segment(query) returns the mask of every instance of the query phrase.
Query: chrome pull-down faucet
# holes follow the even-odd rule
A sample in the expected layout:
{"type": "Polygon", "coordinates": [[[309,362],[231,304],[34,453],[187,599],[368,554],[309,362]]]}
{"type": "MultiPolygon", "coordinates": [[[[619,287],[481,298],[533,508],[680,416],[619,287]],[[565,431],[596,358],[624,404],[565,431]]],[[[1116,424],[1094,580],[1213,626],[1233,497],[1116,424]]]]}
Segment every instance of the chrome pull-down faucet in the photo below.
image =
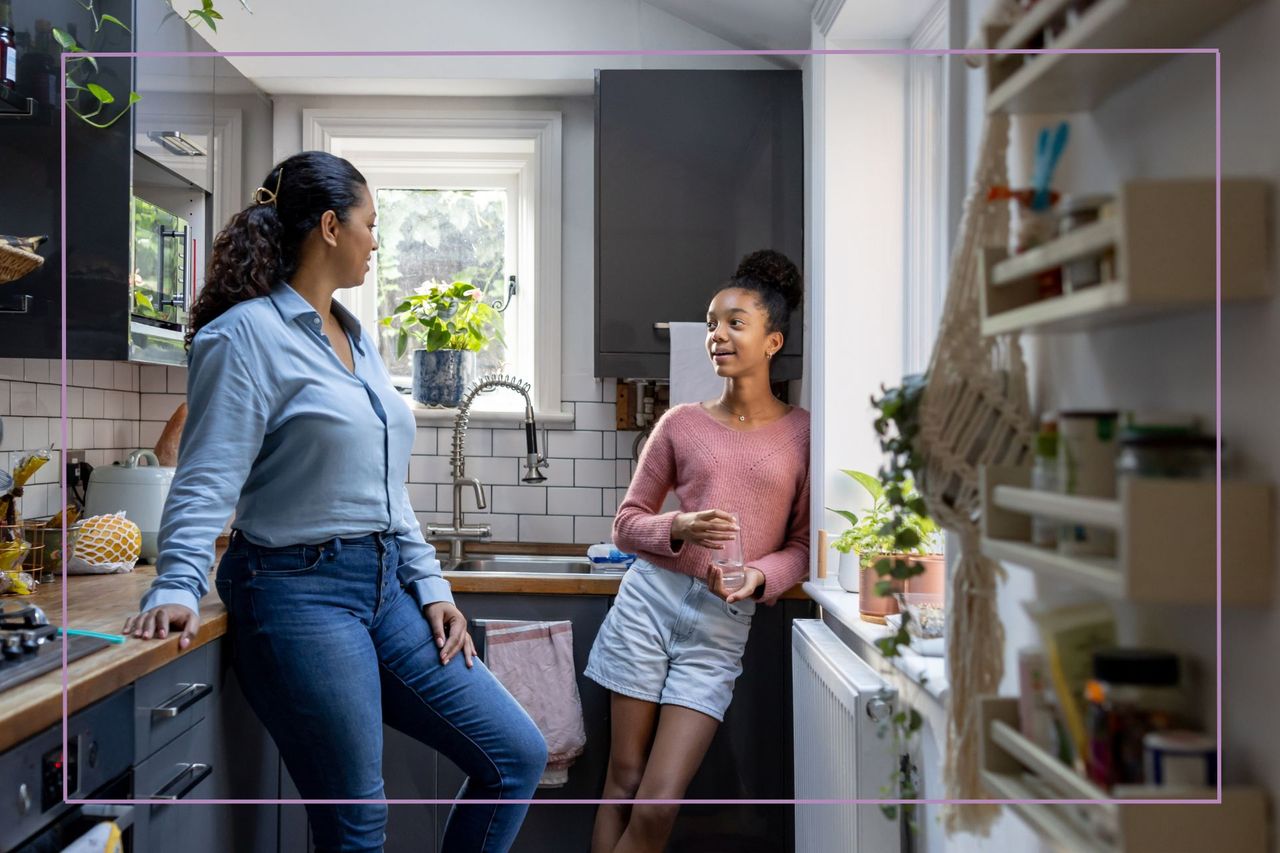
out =
{"type": "Polygon", "coordinates": [[[542,471],[549,464],[537,447],[537,430],[529,383],[511,375],[491,374],[481,378],[468,389],[459,405],[455,420],[451,453],[451,475],[453,483],[452,525],[448,527],[428,525],[426,535],[428,539],[446,540],[450,543],[449,566],[455,566],[463,559],[463,541],[483,541],[491,538],[491,527],[487,525],[466,526],[462,509],[461,492],[469,485],[475,492],[477,509],[487,509],[483,486],[477,478],[465,476],[465,440],[472,403],[480,393],[501,387],[516,391],[524,397],[526,405],[525,419],[526,453],[524,483],[540,483],[547,480],[542,471]]]}

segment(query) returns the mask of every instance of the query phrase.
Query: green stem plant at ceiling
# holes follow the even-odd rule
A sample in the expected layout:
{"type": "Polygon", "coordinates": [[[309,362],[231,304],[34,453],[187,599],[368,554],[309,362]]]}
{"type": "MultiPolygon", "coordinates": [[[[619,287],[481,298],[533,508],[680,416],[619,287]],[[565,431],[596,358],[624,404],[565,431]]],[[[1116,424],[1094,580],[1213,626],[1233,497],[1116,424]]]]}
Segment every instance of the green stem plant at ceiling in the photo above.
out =
{"type": "MultiPolygon", "coordinates": [[[[97,60],[70,33],[55,27],[52,34],[62,50],[72,54],[67,60],[67,70],[64,84],[66,109],[89,125],[102,129],[112,126],[124,116],[142,98],[136,91],[130,91],[123,105],[112,115],[110,109],[118,100],[115,94],[94,80],[99,70],[97,60]],[[92,106],[85,109],[78,108],[84,95],[93,100],[92,106]]],[[[167,0],[171,10],[166,17],[177,16],[195,28],[203,21],[216,33],[216,22],[223,19],[215,6],[215,0],[202,0],[202,5],[181,15],[173,8],[172,0],[167,0]]],[[[130,27],[114,15],[98,12],[95,6],[96,0],[75,0],[92,17],[94,36],[100,36],[105,25],[109,24],[131,33],[130,27]]],[[[252,13],[246,0],[239,0],[242,7],[252,13]]]]}

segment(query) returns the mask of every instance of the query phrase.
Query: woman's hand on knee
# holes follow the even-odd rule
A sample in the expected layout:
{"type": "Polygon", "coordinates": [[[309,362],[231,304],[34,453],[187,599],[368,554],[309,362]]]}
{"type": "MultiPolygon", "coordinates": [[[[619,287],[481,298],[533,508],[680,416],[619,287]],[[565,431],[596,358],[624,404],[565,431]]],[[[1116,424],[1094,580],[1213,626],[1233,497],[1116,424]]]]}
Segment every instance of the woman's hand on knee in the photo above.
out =
{"type": "Polygon", "coordinates": [[[461,650],[467,668],[473,668],[473,659],[476,653],[473,641],[468,632],[466,619],[458,608],[450,602],[438,601],[424,606],[424,615],[431,627],[439,652],[442,664],[448,664],[457,652],[461,650]]]}
{"type": "Polygon", "coordinates": [[[122,633],[142,639],[166,639],[170,629],[180,629],[179,649],[187,649],[199,631],[200,623],[200,614],[182,605],[169,604],[152,608],[130,617],[126,620],[122,633]]]}

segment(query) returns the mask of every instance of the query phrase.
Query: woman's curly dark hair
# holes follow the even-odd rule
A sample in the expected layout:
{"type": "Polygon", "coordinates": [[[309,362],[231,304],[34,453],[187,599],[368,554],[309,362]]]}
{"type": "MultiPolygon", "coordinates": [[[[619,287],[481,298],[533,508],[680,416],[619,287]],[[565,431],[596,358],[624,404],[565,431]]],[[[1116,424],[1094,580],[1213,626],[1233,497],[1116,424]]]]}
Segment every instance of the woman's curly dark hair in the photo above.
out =
{"type": "Polygon", "coordinates": [[[740,262],[732,278],[722,289],[737,288],[753,292],[769,318],[769,332],[785,332],[789,325],[791,314],[801,303],[803,296],[803,286],[801,274],[795,264],[783,254],[771,249],[762,249],[745,256],[740,262]]]}
{"type": "Polygon", "coordinates": [[[340,220],[345,222],[351,209],[360,205],[367,181],[349,161],[323,151],[306,151],[292,156],[277,165],[266,176],[254,204],[235,214],[213,242],[210,264],[205,282],[192,307],[185,343],[188,351],[197,331],[240,302],[269,294],[276,281],[287,280],[296,272],[301,246],[327,210],[333,210],[340,220]]]}

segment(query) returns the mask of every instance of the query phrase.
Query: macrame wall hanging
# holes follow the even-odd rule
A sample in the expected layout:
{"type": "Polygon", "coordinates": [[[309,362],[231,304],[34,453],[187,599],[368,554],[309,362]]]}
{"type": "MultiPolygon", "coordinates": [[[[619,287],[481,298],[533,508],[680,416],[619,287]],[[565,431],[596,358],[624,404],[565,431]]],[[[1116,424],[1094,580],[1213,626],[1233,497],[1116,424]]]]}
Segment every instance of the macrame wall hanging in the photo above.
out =
{"type": "MultiPolygon", "coordinates": [[[[1025,367],[1017,335],[983,337],[980,326],[981,251],[986,247],[1008,244],[1009,213],[1007,204],[987,202],[989,187],[1008,184],[1006,157],[1010,122],[1007,114],[988,114],[975,177],[968,195],[951,264],[948,292],[920,410],[921,489],[933,518],[958,538],[959,552],[952,575],[947,636],[949,699],[944,777],[948,799],[979,799],[989,796],[980,782],[980,740],[978,712],[980,696],[996,693],[1003,675],[1004,632],[996,607],[997,586],[1004,574],[1000,564],[980,554],[979,538],[981,498],[979,476],[981,466],[1024,464],[1033,436],[1025,367]]],[[[986,834],[999,811],[998,805],[949,806],[944,816],[945,831],[986,834]]]]}

